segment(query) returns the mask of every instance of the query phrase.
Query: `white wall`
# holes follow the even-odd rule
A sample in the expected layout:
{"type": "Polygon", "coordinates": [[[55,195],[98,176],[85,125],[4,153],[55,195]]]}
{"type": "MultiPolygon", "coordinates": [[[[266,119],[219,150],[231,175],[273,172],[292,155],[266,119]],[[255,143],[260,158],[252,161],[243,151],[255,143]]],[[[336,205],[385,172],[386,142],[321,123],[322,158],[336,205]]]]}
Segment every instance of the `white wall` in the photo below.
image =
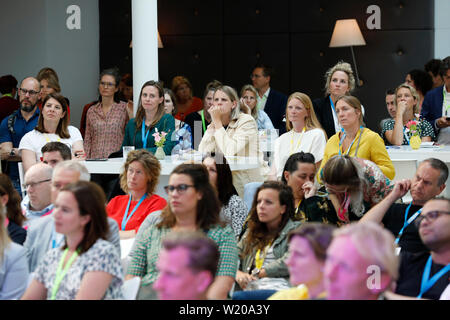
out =
{"type": "Polygon", "coordinates": [[[450,11],[450,0],[435,0],[435,49],[434,54],[435,58],[441,59],[445,58],[450,55],[450,21],[449,17],[450,11]]]}
{"type": "Polygon", "coordinates": [[[58,74],[63,95],[69,98],[71,110],[71,124],[78,127],[79,125],[83,106],[98,97],[99,54],[99,21],[98,0],[1,0],[0,9],[0,37],[1,41],[0,58],[0,75],[11,74],[15,76],[19,82],[27,76],[36,76],[39,70],[44,67],[52,67],[58,74]],[[70,15],[66,13],[67,7],[73,4],[80,6],[81,30],[67,30],[66,21],[70,15]]]}

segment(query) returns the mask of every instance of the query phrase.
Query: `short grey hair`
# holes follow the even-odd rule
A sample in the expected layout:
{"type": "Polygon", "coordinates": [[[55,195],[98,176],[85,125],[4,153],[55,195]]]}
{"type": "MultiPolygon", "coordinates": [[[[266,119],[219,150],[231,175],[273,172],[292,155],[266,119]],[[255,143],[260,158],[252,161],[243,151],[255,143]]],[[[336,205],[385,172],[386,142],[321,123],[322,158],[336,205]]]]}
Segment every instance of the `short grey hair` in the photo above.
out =
{"type": "Polygon", "coordinates": [[[67,160],[61,162],[56,165],[54,169],[53,174],[59,170],[64,169],[66,170],[78,172],[80,174],[79,181],[90,181],[90,174],[86,167],[78,161],[76,160],[67,160]]]}
{"type": "Polygon", "coordinates": [[[448,167],[447,167],[446,163],[445,163],[439,159],[435,158],[430,158],[423,160],[419,165],[419,166],[424,163],[428,163],[432,168],[437,170],[441,173],[440,174],[437,182],[439,186],[443,185],[447,180],[449,173],[448,167]]]}

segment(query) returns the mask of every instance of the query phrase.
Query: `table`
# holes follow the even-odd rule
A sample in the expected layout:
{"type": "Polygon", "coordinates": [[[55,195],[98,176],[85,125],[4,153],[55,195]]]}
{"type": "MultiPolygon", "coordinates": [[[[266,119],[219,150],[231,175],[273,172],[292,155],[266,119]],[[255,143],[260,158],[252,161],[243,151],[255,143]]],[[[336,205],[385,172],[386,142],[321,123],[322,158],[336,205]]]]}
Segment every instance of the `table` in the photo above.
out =
{"type": "MultiPolygon", "coordinates": [[[[436,158],[446,163],[450,172],[450,146],[433,146],[430,144],[426,144],[422,143],[424,146],[414,151],[410,146],[387,146],[387,151],[393,163],[396,173],[394,180],[405,178],[413,178],[415,171],[413,167],[408,167],[408,159],[412,164],[415,160],[415,168],[418,166],[419,162],[429,158],[436,158]]],[[[446,182],[447,187],[445,189],[441,194],[443,196],[450,197],[450,176],[446,182]]]]}
{"type": "MultiPolygon", "coordinates": [[[[161,171],[158,184],[155,193],[163,197],[167,197],[164,188],[168,183],[169,177],[174,168],[180,164],[189,161],[201,162],[202,157],[201,154],[196,153],[191,155],[185,155],[181,157],[177,155],[167,156],[162,160],[160,160],[161,167],[161,171]]],[[[102,161],[83,161],[83,163],[91,174],[120,174],[123,170],[123,166],[125,162],[123,158],[113,158],[102,161]]],[[[257,168],[261,166],[257,157],[247,157],[227,156],[226,159],[230,166],[231,171],[245,170],[257,168]]]]}

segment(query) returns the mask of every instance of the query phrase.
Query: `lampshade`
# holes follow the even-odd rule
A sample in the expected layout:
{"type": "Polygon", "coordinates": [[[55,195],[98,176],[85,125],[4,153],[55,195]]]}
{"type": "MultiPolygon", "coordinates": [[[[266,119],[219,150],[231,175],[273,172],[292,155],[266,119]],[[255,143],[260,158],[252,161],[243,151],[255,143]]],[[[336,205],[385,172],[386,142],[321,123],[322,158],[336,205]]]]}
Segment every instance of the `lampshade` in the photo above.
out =
{"type": "Polygon", "coordinates": [[[356,19],[345,19],[343,20],[337,20],[333,32],[332,37],[330,41],[329,47],[338,47],[355,46],[359,46],[366,45],[366,43],[361,32],[356,19]]]}

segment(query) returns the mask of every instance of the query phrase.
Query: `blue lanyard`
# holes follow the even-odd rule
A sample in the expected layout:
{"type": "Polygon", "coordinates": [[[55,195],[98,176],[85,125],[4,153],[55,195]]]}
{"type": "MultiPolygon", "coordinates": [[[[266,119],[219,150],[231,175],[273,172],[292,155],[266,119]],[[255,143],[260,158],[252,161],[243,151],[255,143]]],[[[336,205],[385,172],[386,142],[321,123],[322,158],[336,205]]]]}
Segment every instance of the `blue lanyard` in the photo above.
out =
{"type": "Polygon", "coordinates": [[[420,292],[417,298],[421,298],[423,294],[429,290],[443,275],[449,271],[450,271],[450,264],[448,264],[444,267],[438,272],[430,279],[429,279],[431,268],[432,263],[432,259],[431,254],[428,259],[423,273],[420,292]]]}
{"type": "Polygon", "coordinates": [[[143,148],[145,149],[147,146],[147,139],[150,132],[151,131],[149,127],[149,129],[146,134],[145,131],[145,116],[142,123],[142,138],[143,148]]]}
{"type": "MultiPolygon", "coordinates": [[[[57,243],[56,239],[57,237],[56,231],[55,230],[55,226],[53,225],[51,241],[52,244],[52,248],[56,248],[61,246],[61,243],[57,243]]],[[[63,238],[64,240],[64,237],[63,238]]]]}
{"type": "Polygon", "coordinates": [[[147,194],[144,194],[141,198],[138,203],[128,217],[128,214],[131,202],[131,199],[132,197],[130,193],[129,198],[129,199],[127,207],[123,217],[121,227],[122,231],[124,231],[126,227],[126,225],[129,220],[133,215],[144,200],[147,196],[147,194]]]}
{"type": "MultiPolygon", "coordinates": [[[[343,134],[340,140],[339,145],[338,152],[339,150],[339,155],[343,155],[342,154],[341,150],[342,144],[346,136],[345,130],[344,132],[343,130],[343,134]]],[[[361,126],[360,126],[360,134],[359,136],[357,148],[356,148],[354,157],[358,156],[357,155],[358,150],[361,137],[364,128],[361,126]]],[[[352,146],[354,143],[356,139],[356,136],[355,136],[345,155],[348,155],[352,146]]]]}
{"type": "MultiPolygon", "coordinates": [[[[331,106],[336,117],[336,119],[338,118],[336,110],[333,102],[331,98],[331,94],[329,97],[329,98],[331,106]]],[[[341,126],[340,130],[343,132],[344,130],[341,126]]],[[[338,126],[340,126],[339,121],[338,122],[338,126]]],[[[334,122],[334,118],[333,116],[333,120],[334,122]]]]}
{"type": "Polygon", "coordinates": [[[412,201],[407,208],[405,212],[405,219],[403,227],[402,227],[397,236],[395,240],[395,242],[397,245],[403,233],[405,228],[409,226],[420,214],[422,210],[423,209],[420,209],[413,215],[408,219],[408,214],[410,209],[412,205],[412,201]]]}

